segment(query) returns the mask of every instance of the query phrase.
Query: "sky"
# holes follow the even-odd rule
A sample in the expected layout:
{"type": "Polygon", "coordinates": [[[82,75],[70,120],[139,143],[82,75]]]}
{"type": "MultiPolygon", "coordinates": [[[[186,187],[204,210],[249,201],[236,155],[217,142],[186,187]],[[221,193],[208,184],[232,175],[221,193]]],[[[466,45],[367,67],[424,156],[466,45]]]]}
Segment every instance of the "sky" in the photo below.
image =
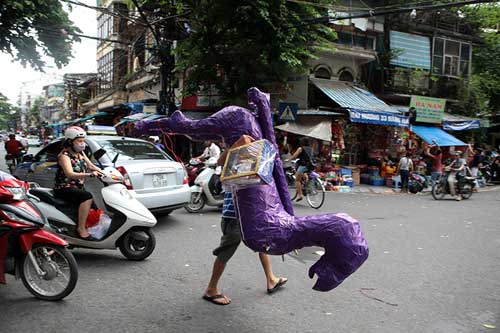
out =
{"type": "MultiPolygon", "coordinates": [[[[0,79],[0,92],[9,98],[11,104],[16,104],[21,89],[29,91],[32,96],[40,95],[43,86],[51,83],[62,82],[62,75],[66,73],[84,73],[96,71],[96,50],[97,42],[93,40],[82,38],[80,43],[73,44],[73,57],[66,67],[59,69],[54,65],[50,58],[43,58],[50,67],[45,69],[46,74],[41,73],[36,71],[27,65],[25,68],[18,62],[12,62],[13,57],[6,53],[0,53],[0,67],[2,70],[2,75],[0,79]]],[[[75,25],[79,27],[83,34],[93,36],[97,36],[97,32],[96,11],[91,9],[79,6],[74,6],[69,16],[75,25]]],[[[81,0],[83,3],[95,6],[95,0],[81,0]]]]}

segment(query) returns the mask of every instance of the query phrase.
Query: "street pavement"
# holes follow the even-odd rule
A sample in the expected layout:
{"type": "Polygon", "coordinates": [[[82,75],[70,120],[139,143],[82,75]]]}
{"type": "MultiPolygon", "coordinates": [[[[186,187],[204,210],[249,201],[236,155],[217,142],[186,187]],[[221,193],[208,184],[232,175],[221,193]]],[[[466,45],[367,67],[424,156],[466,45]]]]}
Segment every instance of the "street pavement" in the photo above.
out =
{"type": "Polygon", "coordinates": [[[201,214],[190,214],[182,209],[160,219],[155,229],[157,248],[150,258],[142,262],[126,261],[118,251],[72,250],[79,265],[79,280],[74,292],[61,302],[53,303],[38,301],[29,294],[20,281],[8,276],[8,284],[0,286],[0,332],[500,332],[500,191],[496,187],[473,195],[471,199],[458,202],[450,200],[434,201],[430,195],[355,193],[327,193],[325,205],[319,210],[310,209],[304,201],[294,204],[298,216],[330,212],[345,212],[359,220],[370,248],[370,256],[362,267],[333,291],[323,293],[311,290],[314,281],[307,277],[308,268],[319,258],[319,248],[305,248],[284,257],[272,257],[274,273],[290,278],[284,288],[272,295],[267,295],[264,275],[257,255],[242,244],[228,265],[219,287],[233,302],[227,306],[213,305],[201,298],[209,278],[214,257],[210,253],[218,244],[220,233],[220,211],[206,208],[201,214]]]}

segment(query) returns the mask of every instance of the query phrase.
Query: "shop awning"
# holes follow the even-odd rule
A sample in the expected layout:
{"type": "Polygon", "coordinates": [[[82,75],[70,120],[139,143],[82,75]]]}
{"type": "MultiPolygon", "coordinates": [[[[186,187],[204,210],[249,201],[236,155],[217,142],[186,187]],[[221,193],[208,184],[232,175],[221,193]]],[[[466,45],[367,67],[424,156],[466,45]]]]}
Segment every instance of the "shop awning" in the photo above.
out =
{"type": "Polygon", "coordinates": [[[98,113],[91,114],[80,119],[73,120],[75,124],[88,121],[95,118],[104,116],[109,115],[107,112],[96,112],[98,113]]]}
{"type": "Polygon", "coordinates": [[[124,117],[116,124],[113,126],[116,127],[125,123],[130,122],[135,122],[141,120],[152,120],[157,119],[163,117],[162,115],[154,114],[137,113],[132,115],[124,117]]]}
{"type": "Polygon", "coordinates": [[[332,137],[331,126],[331,120],[314,120],[312,121],[304,120],[299,123],[286,123],[282,125],[276,126],[275,128],[283,131],[296,134],[318,139],[330,142],[332,137]]]}
{"type": "Polygon", "coordinates": [[[394,113],[396,112],[387,104],[368,91],[354,86],[348,82],[319,79],[315,78],[311,78],[310,81],[331,99],[342,107],[342,108],[370,111],[376,111],[394,113]]]}
{"type": "Polygon", "coordinates": [[[416,134],[426,142],[429,144],[432,144],[434,140],[439,146],[466,146],[467,144],[458,139],[446,132],[439,128],[435,127],[415,126],[411,126],[410,130],[416,134]]]}
{"type": "Polygon", "coordinates": [[[342,113],[334,112],[330,111],[316,110],[298,110],[297,115],[300,116],[326,116],[331,117],[338,116],[342,116],[342,113]]]}
{"type": "Polygon", "coordinates": [[[348,110],[352,122],[406,127],[410,124],[408,117],[402,115],[397,111],[368,91],[354,86],[348,82],[327,80],[312,78],[309,80],[333,101],[342,107],[348,110]]]}

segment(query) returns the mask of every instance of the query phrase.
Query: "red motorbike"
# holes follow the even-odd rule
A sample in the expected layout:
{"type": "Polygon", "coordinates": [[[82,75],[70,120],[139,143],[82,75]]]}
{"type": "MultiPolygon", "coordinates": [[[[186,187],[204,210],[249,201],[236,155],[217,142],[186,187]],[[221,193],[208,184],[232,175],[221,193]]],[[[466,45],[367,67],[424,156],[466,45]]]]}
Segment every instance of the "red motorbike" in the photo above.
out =
{"type": "Polygon", "coordinates": [[[78,277],[77,264],[73,256],[65,247],[69,244],[58,236],[42,229],[46,221],[38,209],[30,201],[28,191],[29,187],[28,183],[22,182],[7,174],[0,171],[0,283],[6,284],[5,274],[13,274],[17,279],[21,278],[26,288],[36,297],[43,300],[54,301],[60,300],[70,294],[76,285],[78,277]]]}
{"type": "Polygon", "coordinates": [[[201,172],[205,167],[205,163],[200,160],[201,159],[191,158],[188,163],[185,163],[185,167],[188,175],[189,185],[189,186],[193,186],[196,178],[201,172]]]}

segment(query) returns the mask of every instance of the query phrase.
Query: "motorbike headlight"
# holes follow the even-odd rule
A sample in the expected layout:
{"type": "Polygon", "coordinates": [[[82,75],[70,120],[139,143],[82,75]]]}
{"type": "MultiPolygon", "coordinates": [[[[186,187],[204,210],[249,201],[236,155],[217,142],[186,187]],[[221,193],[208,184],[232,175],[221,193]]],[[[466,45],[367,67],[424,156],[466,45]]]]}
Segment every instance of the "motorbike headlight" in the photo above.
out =
{"type": "Polygon", "coordinates": [[[5,189],[9,191],[13,196],[13,200],[17,200],[20,201],[26,199],[26,192],[24,188],[18,187],[5,187],[5,189]]]}
{"type": "Polygon", "coordinates": [[[23,218],[9,211],[3,210],[2,209],[2,213],[5,215],[12,221],[18,222],[30,225],[35,225],[33,222],[23,218]]]}

